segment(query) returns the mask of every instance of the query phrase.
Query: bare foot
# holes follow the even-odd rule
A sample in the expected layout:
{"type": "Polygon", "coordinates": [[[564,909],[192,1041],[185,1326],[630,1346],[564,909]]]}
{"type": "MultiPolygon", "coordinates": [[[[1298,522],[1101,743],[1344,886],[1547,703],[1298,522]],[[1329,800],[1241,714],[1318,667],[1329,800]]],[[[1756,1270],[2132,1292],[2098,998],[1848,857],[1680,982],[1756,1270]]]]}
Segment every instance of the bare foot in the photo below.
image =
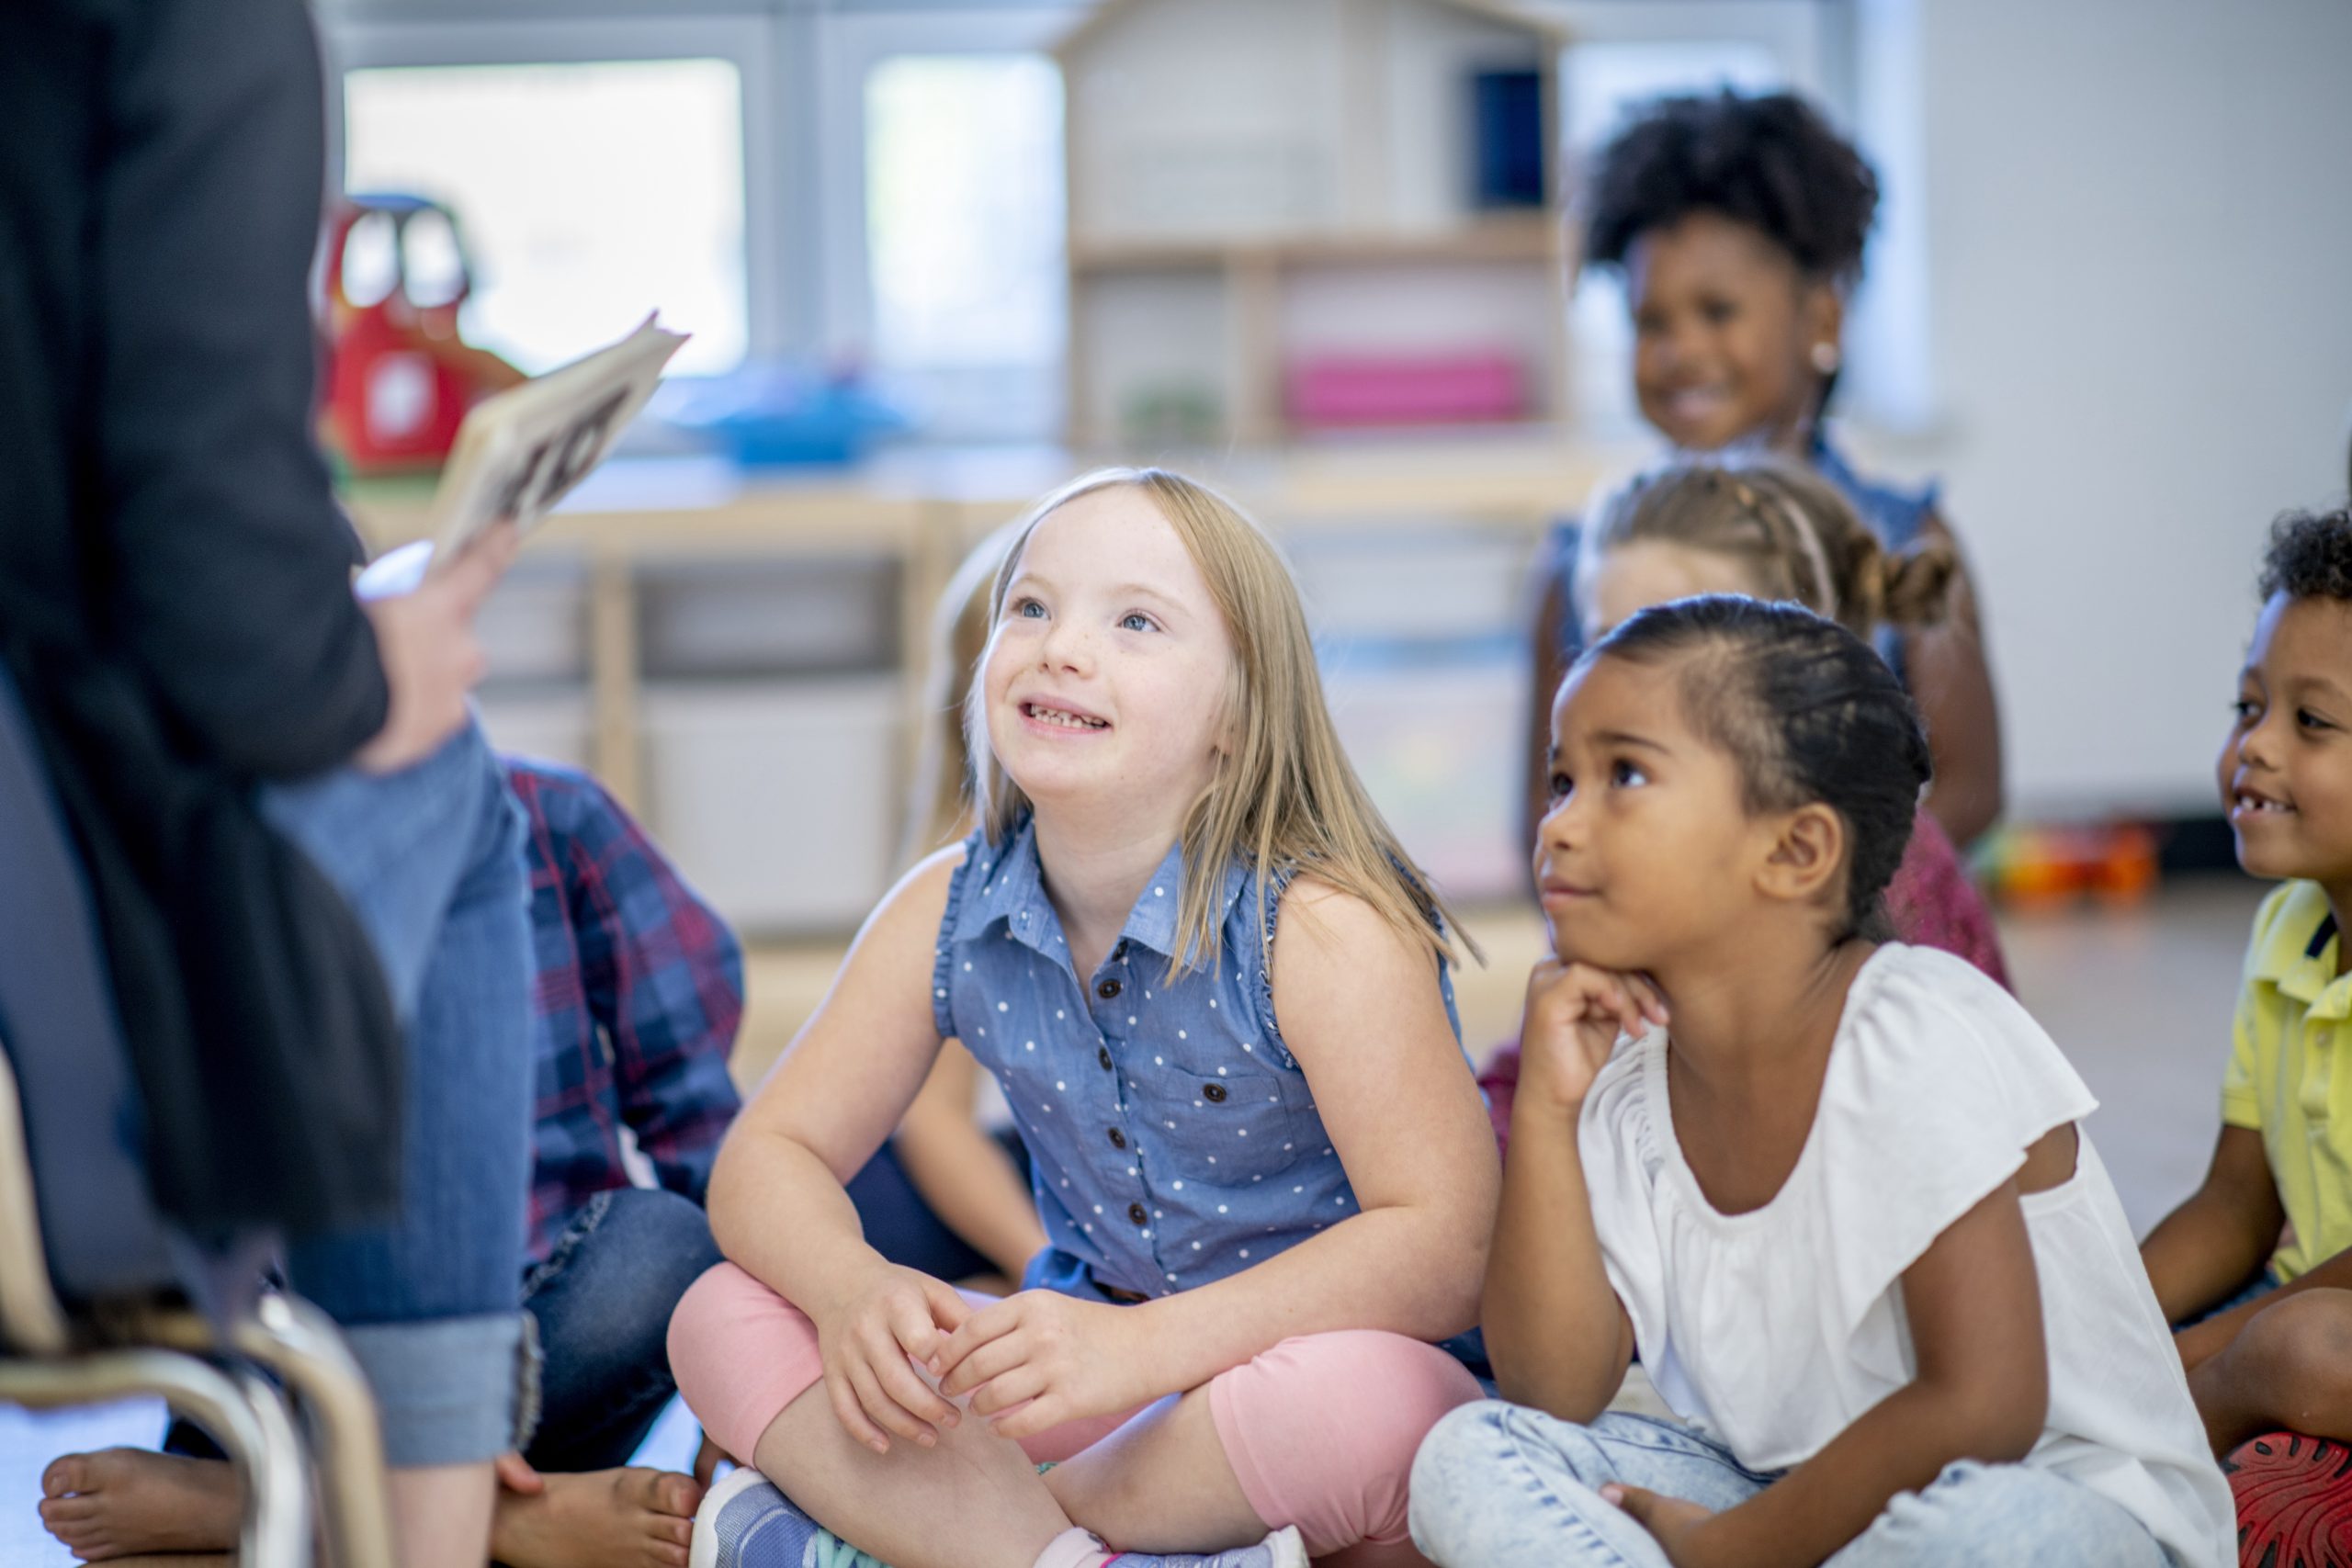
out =
{"type": "Polygon", "coordinates": [[[583,1473],[540,1472],[545,1489],[532,1495],[502,1489],[493,1523],[492,1556],[509,1568],[686,1568],[694,1512],[702,1499],[703,1488],[683,1475],[639,1467],[583,1473]]]}
{"type": "Polygon", "coordinates": [[[241,1492],[231,1466],[224,1461],[199,1460],[135,1449],[119,1448],[60,1458],[44,1471],[40,1514],[46,1529],[80,1559],[91,1562],[119,1560],[139,1554],[234,1551],[239,1535],[241,1492]]]}

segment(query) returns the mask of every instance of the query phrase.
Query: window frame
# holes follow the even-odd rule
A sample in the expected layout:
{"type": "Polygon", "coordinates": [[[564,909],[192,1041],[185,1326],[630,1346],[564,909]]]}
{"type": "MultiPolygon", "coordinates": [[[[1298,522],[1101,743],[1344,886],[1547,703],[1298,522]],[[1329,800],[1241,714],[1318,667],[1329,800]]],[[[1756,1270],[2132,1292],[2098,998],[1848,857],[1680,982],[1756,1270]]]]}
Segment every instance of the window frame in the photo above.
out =
{"type": "Polygon", "coordinates": [[[867,78],[874,68],[891,56],[1052,53],[1055,45],[1085,17],[1088,6],[1063,4],[967,10],[834,11],[824,14],[820,27],[816,140],[820,159],[817,219],[823,249],[821,309],[824,351],[830,359],[862,355],[876,338],[867,238],[865,105],[867,78]]]}
{"type": "Polygon", "coordinates": [[[764,16],[625,17],[392,21],[324,14],[319,18],[329,81],[326,107],[330,188],[343,189],[345,123],[343,80],[348,71],[384,68],[585,63],[716,58],[732,64],[738,73],[743,187],[746,353],[750,359],[773,356],[786,350],[787,325],[794,318],[790,278],[784,268],[785,237],[790,231],[785,163],[786,141],[775,85],[778,49],[773,19],[764,16]]]}

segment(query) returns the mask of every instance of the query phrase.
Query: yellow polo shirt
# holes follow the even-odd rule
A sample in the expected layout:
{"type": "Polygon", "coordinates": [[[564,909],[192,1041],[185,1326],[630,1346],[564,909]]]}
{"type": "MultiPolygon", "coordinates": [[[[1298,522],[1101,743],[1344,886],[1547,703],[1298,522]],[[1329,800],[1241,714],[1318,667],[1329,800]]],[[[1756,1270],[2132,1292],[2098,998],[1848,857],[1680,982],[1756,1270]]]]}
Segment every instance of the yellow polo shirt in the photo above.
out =
{"type": "Polygon", "coordinates": [[[2271,1269],[2281,1280],[2290,1280],[2352,1246],[2352,1065],[2340,1061],[2352,1047],[2352,977],[2336,976],[2339,937],[2327,898],[2317,884],[2301,880],[2284,883],[2264,900],[2254,925],[2233,1030],[2233,1051],[2221,1095],[2223,1123],[2260,1132],[2274,1180],[2290,1227],[2290,1239],[2274,1254],[2271,1269]]]}

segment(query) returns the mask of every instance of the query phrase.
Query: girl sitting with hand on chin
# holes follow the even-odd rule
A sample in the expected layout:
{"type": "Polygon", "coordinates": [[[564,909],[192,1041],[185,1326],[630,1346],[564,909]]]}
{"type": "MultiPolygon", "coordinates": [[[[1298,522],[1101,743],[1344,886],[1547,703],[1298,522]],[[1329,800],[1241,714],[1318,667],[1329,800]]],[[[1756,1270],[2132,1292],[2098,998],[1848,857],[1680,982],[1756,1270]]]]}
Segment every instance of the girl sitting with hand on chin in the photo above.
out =
{"type": "Polygon", "coordinates": [[[1578,660],[1554,705],[1550,803],[1534,856],[1555,954],[1531,976],[1509,1163],[1485,1298],[1485,1337],[1505,1397],[1448,1415],[1416,1461],[1411,1504],[1415,1541],[1449,1568],[2084,1563],[2126,1568],[2219,1568],[2234,1560],[2231,1506],[2115,1191],[2079,1123],[2095,1103],[2052,1043],[2000,986],[1952,954],[1887,941],[1879,898],[1911,838],[1929,758],[1915,711],[1883,660],[1849,630],[1797,607],[1723,595],[1682,600],[1636,613],[1578,660]],[[1605,1412],[1635,1351],[1675,1419],[1605,1412]]]}

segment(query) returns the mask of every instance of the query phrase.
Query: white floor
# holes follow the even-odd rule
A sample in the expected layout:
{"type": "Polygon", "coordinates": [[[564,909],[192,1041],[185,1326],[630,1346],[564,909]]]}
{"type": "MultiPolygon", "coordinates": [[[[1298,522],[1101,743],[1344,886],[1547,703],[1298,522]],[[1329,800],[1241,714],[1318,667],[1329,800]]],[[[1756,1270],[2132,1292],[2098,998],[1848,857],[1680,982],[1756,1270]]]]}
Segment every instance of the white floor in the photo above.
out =
{"type": "MultiPolygon", "coordinates": [[[[2086,908],[2004,921],[2006,947],[2019,994],[2069,1055],[2102,1103],[2089,1126],[2136,1228],[2143,1233],[2193,1188],[2204,1168],[2218,1125],[2217,1095],[2244,943],[2261,887],[2237,879],[2215,879],[2179,886],[2145,904],[2124,910],[2086,908]]],[[[160,1404],[144,1402],[83,1411],[35,1414],[0,1406],[0,1564],[9,1568],[63,1568],[72,1559],[40,1529],[35,1511],[40,1470],[57,1454],[92,1447],[157,1442],[164,1424],[160,1404]]],[[[699,1438],[690,1416],[674,1402],[639,1455],[639,1462],[684,1470],[699,1438]]]]}

